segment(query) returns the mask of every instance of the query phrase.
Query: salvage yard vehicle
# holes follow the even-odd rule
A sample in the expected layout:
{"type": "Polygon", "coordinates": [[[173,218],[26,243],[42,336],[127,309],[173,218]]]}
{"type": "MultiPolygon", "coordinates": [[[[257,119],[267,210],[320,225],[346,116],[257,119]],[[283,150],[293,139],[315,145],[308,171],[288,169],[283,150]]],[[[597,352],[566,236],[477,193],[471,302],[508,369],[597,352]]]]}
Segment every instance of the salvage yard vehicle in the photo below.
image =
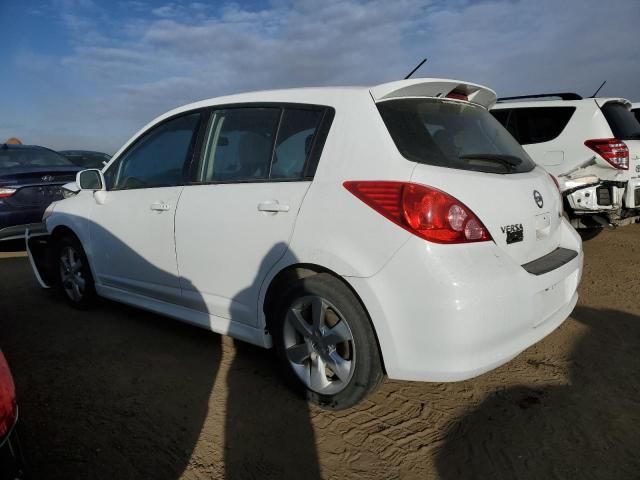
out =
{"type": "Polygon", "coordinates": [[[563,193],[567,215],[584,240],[595,238],[605,226],[611,228],[636,222],[640,219],[640,124],[630,111],[631,103],[624,98],[585,98],[573,93],[559,93],[501,98],[491,112],[522,145],[532,158],[556,177],[563,193]]]}
{"type": "Polygon", "coordinates": [[[497,96],[487,87],[454,80],[415,79],[367,87],[294,89],[241,94],[202,101],[173,110],[150,122],[119,150],[104,170],[88,170],[78,173],[79,194],[51,205],[44,214],[44,231],[28,234],[28,252],[37,277],[43,286],[57,286],[72,306],[87,307],[96,295],[137,306],[268,348],[274,347],[289,381],[310,401],[329,409],[347,408],[364,399],[387,374],[390,378],[425,381],[456,381],[474,377],[505,363],[559,327],[576,304],[583,259],[581,239],[562,215],[562,198],[551,176],[529,158],[522,148],[488,112],[497,96]]]}
{"type": "Polygon", "coordinates": [[[0,241],[24,238],[25,224],[40,223],[45,209],[51,202],[62,199],[64,195],[62,186],[74,180],[80,168],[56,152],[40,146],[31,145],[1,144],[0,149],[0,241]]]}

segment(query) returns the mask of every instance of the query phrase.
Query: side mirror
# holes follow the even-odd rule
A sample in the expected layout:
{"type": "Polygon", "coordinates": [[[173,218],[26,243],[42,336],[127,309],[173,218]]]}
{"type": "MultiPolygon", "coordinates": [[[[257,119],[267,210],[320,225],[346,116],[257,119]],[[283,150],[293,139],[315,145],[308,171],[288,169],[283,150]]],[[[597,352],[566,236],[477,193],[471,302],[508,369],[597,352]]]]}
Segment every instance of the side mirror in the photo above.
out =
{"type": "Polygon", "coordinates": [[[101,171],[97,169],[86,169],[88,170],[83,170],[77,173],[76,179],[76,183],[78,187],[82,190],[90,190],[92,191],[105,190],[105,184],[104,177],[101,171]]]}

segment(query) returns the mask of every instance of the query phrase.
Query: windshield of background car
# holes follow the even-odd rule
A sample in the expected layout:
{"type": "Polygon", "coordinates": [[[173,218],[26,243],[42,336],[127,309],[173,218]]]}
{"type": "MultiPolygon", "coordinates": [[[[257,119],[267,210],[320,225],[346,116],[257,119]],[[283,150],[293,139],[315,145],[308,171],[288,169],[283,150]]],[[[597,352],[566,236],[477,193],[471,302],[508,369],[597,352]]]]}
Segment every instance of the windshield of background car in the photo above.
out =
{"type": "Polygon", "coordinates": [[[617,139],[624,140],[640,140],[640,124],[634,114],[622,104],[617,102],[609,102],[602,107],[601,109],[611,129],[613,134],[617,139]]]}
{"type": "Polygon", "coordinates": [[[26,168],[33,167],[37,168],[44,167],[65,167],[74,166],[74,164],[63,156],[55,152],[49,150],[36,148],[22,148],[16,148],[0,149],[0,169],[19,168],[26,168]]]}
{"type": "Polygon", "coordinates": [[[528,172],[535,168],[535,164],[519,144],[489,112],[483,107],[464,102],[423,98],[385,100],[376,105],[388,130],[401,154],[410,161],[431,165],[466,170],[503,174],[528,172]]]}

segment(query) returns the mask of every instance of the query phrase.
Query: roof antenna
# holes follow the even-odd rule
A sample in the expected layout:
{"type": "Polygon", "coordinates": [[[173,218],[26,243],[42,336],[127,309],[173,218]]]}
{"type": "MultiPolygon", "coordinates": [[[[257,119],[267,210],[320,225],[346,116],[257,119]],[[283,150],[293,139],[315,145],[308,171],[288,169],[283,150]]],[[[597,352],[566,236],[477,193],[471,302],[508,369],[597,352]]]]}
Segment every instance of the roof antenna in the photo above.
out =
{"type": "Polygon", "coordinates": [[[424,58],[408,75],[404,77],[405,80],[410,78],[426,61],[427,63],[427,58],[424,58]]]}
{"type": "Polygon", "coordinates": [[[595,98],[598,93],[603,87],[605,85],[607,81],[606,80],[602,82],[602,83],[599,87],[590,98],[595,98]]]}

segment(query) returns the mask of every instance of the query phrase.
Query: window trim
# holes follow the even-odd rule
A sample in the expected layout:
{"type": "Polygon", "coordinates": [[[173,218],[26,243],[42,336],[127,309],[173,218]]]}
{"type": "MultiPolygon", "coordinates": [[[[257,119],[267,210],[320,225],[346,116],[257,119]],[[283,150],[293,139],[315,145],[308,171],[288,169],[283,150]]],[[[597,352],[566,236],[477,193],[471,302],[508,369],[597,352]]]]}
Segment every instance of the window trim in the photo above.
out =
{"type": "Polygon", "coordinates": [[[199,113],[199,117],[187,153],[182,170],[182,180],[175,185],[155,186],[132,188],[114,188],[111,186],[106,186],[107,191],[114,191],[145,190],[157,188],[167,188],[185,186],[189,177],[191,164],[196,153],[197,142],[201,132],[204,117],[208,119],[207,108],[200,107],[195,109],[177,113],[158,122],[146,129],[137,136],[122,153],[109,164],[108,168],[102,173],[106,175],[109,170],[118,168],[124,158],[146,137],[153,132],[167,123],[179,118],[199,113]]]}
{"type": "Polygon", "coordinates": [[[207,107],[207,114],[201,117],[200,131],[198,137],[197,149],[192,157],[188,178],[184,185],[219,185],[257,183],[272,183],[309,182],[313,180],[321,156],[335,115],[335,109],[331,106],[307,103],[285,102],[245,102],[241,103],[220,104],[207,107]],[[270,176],[273,162],[274,154],[283,117],[286,109],[319,111],[323,114],[315,133],[310,152],[305,161],[302,176],[295,178],[285,178],[271,179],[270,177],[257,179],[202,181],[198,180],[198,165],[201,160],[204,146],[204,140],[211,116],[218,110],[245,109],[250,108],[275,108],[281,110],[279,118],[270,159],[268,175],[270,176]]]}

